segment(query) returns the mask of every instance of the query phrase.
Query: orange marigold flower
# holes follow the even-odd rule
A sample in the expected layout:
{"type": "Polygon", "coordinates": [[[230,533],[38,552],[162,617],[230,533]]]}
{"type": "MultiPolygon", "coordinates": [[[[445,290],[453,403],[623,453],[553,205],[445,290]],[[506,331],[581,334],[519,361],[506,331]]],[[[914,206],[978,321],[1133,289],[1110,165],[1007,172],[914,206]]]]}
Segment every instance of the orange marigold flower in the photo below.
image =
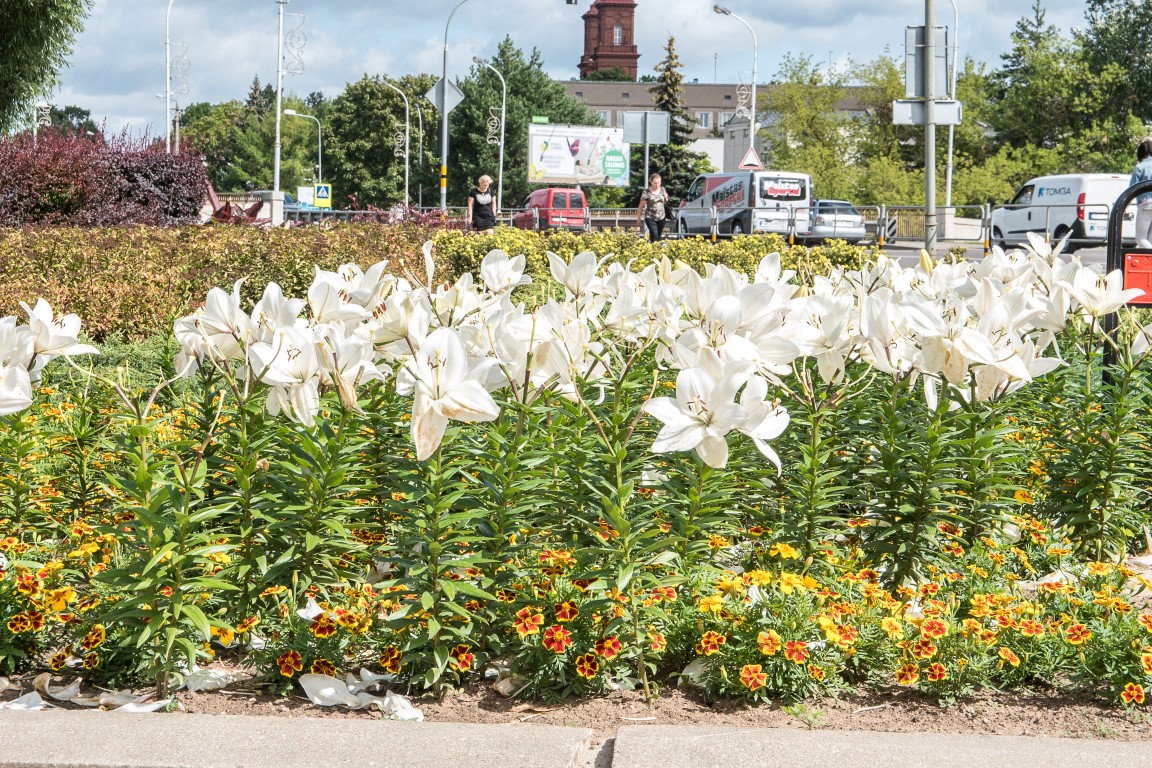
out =
{"type": "Polygon", "coordinates": [[[742,667],[740,674],[740,680],[742,685],[752,692],[765,686],[767,681],[767,674],[763,672],[761,665],[753,665],[749,664],[742,667]]]}
{"type": "Polygon", "coordinates": [[[612,659],[619,655],[622,648],[621,643],[615,635],[610,637],[606,637],[596,641],[594,648],[596,653],[606,659],[612,659]]]}
{"type": "Polygon", "coordinates": [[[542,640],[542,645],[547,649],[558,654],[565,652],[567,648],[572,645],[571,633],[566,629],[558,625],[554,625],[545,630],[542,640]]]}
{"type": "Polygon", "coordinates": [[[312,674],[326,675],[332,677],[336,677],[338,672],[336,667],[331,661],[321,658],[312,662],[309,669],[312,674]]]}
{"type": "Polygon", "coordinates": [[[468,671],[473,668],[474,660],[474,655],[471,651],[471,647],[466,644],[459,644],[449,651],[450,663],[456,670],[463,672],[468,671]]]}
{"type": "Polygon", "coordinates": [[[806,662],[809,656],[809,651],[806,643],[801,641],[788,641],[785,646],[784,654],[786,659],[797,664],[802,664],[806,662]]]}
{"type": "Polygon", "coordinates": [[[859,638],[859,632],[853,625],[844,625],[839,627],[839,644],[846,647],[856,642],[859,638]]]}
{"type": "Polygon", "coordinates": [[[1110,574],[1114,568],[1110,563],[1102,562],[1091,562],[1087,564],[1087,573],[1093,576],[1104,576],[1110,574]]]}
{"type": "Polygon", "coordinates": [[[929,659],[937,653],[938,647],[929,638],[923,637],[910,647],[910,651],[915,658],[920,659],[929,659]]]}
{"type": "Polygon", "coordinates": [[[401,666],[402,652],[397,646],[391,645],[384,649],[378,660],[380,666],[384,668],[386,672],[393,674],[399,674],[401,666]]]}
{"type": "Polygon", "coordinates": [[[1141,684],[1130,682],[1125,685],[1120,695],[1125,704],[1131,704],[1142,705],[1145,701],[1145,690],[1141,684]]]}
{"type": "Polygon", "coordinates": [[[708,656],[717,653],[722,645],[726,644],[726,637],[719,633],[712,631],[705,632],[696,646],[696,653],[708,656]]]}
{"type": "Polygon", "coordinates": [[[1041,637],[1045,634],[1043,624],[1038,621],[1028,619],[1021,621],[1018,628],[1020,633],[1027,637],[1041,637]]]}
{"type": "Polygon", "coordinates": [[[1068,643],[1074,645],[1078,645],[1082,644],[1091,638],[1092,632],[1082,623],[1074,623],[1065,629],[1065,638],[1068,643]]]}
{"type": "Polygon", "coordinates": [[[902,666],[897,670],[897,681],[899,685],[911,685],[915,683],[919,680],[919,668],[914,664],[909,663],[902,666]]]}
{"type": "Polygon", "coordinates": [[[919,592],[922,597],[933,597],[940,591],[940,584],[933,582],[928,582],[920,585],[919,592]]]}
{"type": "Polygon", "coordinates": [[[651,590],[651,598],[655,604],[663,601],[672,602],[676,600],[676,587],[668,586],[666,587],[656,587],[651,590]]]}
{"type": "Polygon", "coordinates": [[[577,674],[582,677],[589,680],[596,676],[600,668],[600,664],[595,654],[589,653],[578,656],[575,660],[575,666],[577,674]]]}
{"type": "Polygon", "coordinates": [[[288,589],[282,585],[278,585],[276,586],[268,587],[260,593],[259,597],[274,596],[284,592],[288,589]]]}
{"type": "Polygon", "coordinates": [[[277,665],[282,676],[291,677],[297,672],[303,671],[303,659],[299,652],[293,650],[285,653],[277,659],[277,665]]]}
{"type": "Polygon", "coordinates": [[[529,635],[538,633],[544,622],[544,618],[542,614],[537,612],[531,606],[520,609],[516,614],[516,620],[513,624],[521,640],[529,635]]]}
{"type": "Polygon", "coordinates": [[[883,629],[890,639],[898,639],[902,638],[904,634],[902,624],[896,619],[891,617],[887,617],[882,620],[881,625],[883,629]]]}
{"type": "Polygon", "coordinates": [[[662,652],[667,648],[667,643],[663,633],[657,632],[653,633],[649,632],[647,636],[650,643],[650,647],[653,652],[662,652]]]}
{"type": "Polygon", "coordinates": [[[758,634],[757,642],[760,652],[765,655],[774,655],[782,649],[783,643],[781,636],[774,630],[771,629],[766,632],[763,631],[758,634]]]}
{"type": "Polygon", "coordinates": [[[947,672],[945,667],[939,663],[932,663],[927,667],[926,672],[927,679],[932,682],[939,682],[945,680],[947,677],[947,672]]]}
{"type": "Polygon", "coordinates": [[[330,637],[337,633],[338,624],[331,619],[327,613],[322,613],[311,622],[309,629],[313,635],[321,639],[330,637]]]}
{"type": "Polygon", "coordinates": [[[999,648],[998,654],[1001,659],[1014,667],[1018,667],[1020,664],[1020,660],[1016,653],[1008,648],[1003,646],[999,648]]]}
{"type": "Polygon", "coordinates": [[[1143,613],[1138,617],[1137,621],[1147,632],[1152,633],[1152,613],[1143,613]]]}
{"type": "Polygon", "coordinates": [[[563,623],[573,620],[579,616],[579,610],[575,603],[570,601],[566,601],[554,607],[554,612],[556,621],[563,623]]]}
{"type": "Polygon", "coordinates": [[[924,622],[921,627],[921,632],[924,637],[931,638],[941,638],[947,636],[948,632],[948,626],[944,621],[937,619],[929,619],[924,622]]]}

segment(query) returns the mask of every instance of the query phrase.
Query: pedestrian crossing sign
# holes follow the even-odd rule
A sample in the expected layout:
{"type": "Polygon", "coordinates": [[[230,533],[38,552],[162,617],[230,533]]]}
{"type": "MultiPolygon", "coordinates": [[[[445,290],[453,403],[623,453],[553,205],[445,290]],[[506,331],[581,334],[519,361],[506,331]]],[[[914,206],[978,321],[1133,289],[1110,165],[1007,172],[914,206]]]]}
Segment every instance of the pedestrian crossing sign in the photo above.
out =
{"type": "Polygon", "coordinates": [[[330,184],[316,184],[314,191],[314,203],[317,208],[331,209],[332,205],[332,190],[330,184]]]}

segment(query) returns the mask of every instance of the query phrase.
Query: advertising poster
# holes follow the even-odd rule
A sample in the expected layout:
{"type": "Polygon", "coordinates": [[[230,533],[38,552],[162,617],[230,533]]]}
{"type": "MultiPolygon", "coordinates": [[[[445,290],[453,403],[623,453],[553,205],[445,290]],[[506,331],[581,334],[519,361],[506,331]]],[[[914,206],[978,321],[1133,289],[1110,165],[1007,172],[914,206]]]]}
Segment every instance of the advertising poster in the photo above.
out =
{"type": "Polygon", "coordinates": [[[623,129],[602,127],[541,124],[530,124],[529,129],[529,160],[528,179],[530,183],[546,185],[571,185],[627,187],[629,182],[629,146],[623,142],[623,129]]]}

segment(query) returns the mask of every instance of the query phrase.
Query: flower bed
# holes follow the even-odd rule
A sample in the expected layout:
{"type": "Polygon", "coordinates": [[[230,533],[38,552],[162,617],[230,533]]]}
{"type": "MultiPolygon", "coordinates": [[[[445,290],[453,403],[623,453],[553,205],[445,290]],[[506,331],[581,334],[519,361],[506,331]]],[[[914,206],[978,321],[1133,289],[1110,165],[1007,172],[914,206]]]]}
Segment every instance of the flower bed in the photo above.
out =
{"type": "Polygon", "coordinates": [[[562,295],[529,308],[516,299],[526,290],[525,260],[492,251],[472,274],[438,285],[430,248],[421,271],[397,278],[385,266],[318,271],[304,298],[289,298],[273,283],[251,307],[239,290],[212,289],[203,308],[175,323],[174,378],[140,390],[119,369],[84,370],[78,346],[78,322],[38,305],[24,325],[0,324],[2,430],[0,437],[0,670],[81,668],[89,680],[118,684],[150,680],[165,695],[188,669],[217,655],[238,656],[280,684],[367,667],[413,689],[443,690],[494,669],[509,693],[555,698],[636,686],[649,696],[685,677],[715,695],[760,700],[833,695],[850,685],[898,683],[954,700],[986,687],[1038,682],[1097,693],[1124,707],[1140,707],[1152,680],[1152,616],[1141,602],[1152,581],[1127,554],[1147,524],[1148,456],[1138,413],[1147,406],[1149,335],[1125,309],[1113,338],[1100,327],[1132,294],[1037,244],[1037,251],[996,254],[980,264],[928,263],[906,270],[889,260],[800,282],[772,253],[748,277],[720,265],[701,273],[665,259],[638,270],[585,253],[547,258],[562,295]]]}

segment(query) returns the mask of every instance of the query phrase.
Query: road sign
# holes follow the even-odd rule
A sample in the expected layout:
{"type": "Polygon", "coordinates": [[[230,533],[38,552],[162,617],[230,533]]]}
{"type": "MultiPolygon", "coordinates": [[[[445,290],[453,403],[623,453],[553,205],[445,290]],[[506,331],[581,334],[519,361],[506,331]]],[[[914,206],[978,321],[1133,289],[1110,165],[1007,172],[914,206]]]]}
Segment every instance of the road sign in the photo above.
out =
{"type": "Polygon", "coordinates": [[[636,144],[664,145],[669,143],[670,135],[670,116],[668,112],[660,111],[625,111],[622,117],[622,125],[625,144],[636,144]]]}
{"type": "MultiPolygon", "coordinates": [[[[906,28],[905,63],[906,98],[913,99],[925,97],[923,70],[924,49],[926,43],[923,26],[910,26],[906,28]]],[[[949,94],[949,86],[953,52],[949,44],[947,27],[937,26],[933,37],[934,55],[934,92],[937,97],[949,94]]]]}
{"type": "Polygon", "coordinates": [[[316,184],[314,188],[314,203],[318,208],[331,209],[332,205],[332,193],[331,184],[316,184]]]}
{"type": "Polygon", "coordinates": [[[531,123],[536,124],[549,124],[549,116],[541,116],[535,115],[531,117],[531,123]]]}
{"type": "MultiPolygon", "coordinates": [[[[893,122],[897,125],[924,125],[926,121],[925,101],[897,100],[893,102],[893,122]]],[[[946,100],[935,100],[934,125],[960,125],[962,117],[962,103],[958,101],[946,100]]]]}
{"type": "Polygon", "coordinates": [[[453,109],[464,99],[464,93],[453,83],[448,80],[448,86],[447,108],[444,108],[444,84],[445,80],[441,78],[437,82],[424,96],[442,113],[450,112],[453,109]]]}
{"type": "Polygon", "coordinates": [[[763,170],[763,166],[753,146],[749,148],[747,152],[738,167],[740,170],[763,170]]]}
{"type": "Polygon", "coordinates": [[[880,221],[878,227],[884,236],[885,240],[890,241],[895,239],[897,235],[897,220],[893,215],[880,221]]]}

